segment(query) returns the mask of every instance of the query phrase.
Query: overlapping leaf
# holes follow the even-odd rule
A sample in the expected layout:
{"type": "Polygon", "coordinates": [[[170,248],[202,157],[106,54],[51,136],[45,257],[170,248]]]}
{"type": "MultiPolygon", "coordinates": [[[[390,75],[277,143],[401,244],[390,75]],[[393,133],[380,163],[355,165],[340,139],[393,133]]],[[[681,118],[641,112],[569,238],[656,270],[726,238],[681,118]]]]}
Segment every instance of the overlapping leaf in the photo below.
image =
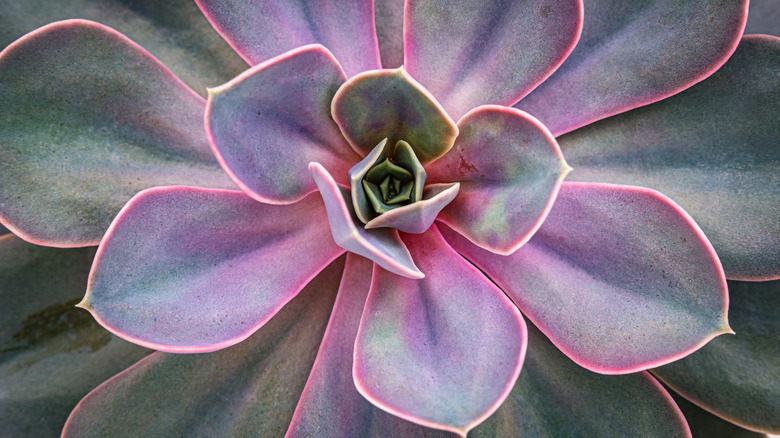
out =
{"type": "Polygon", "coordinates": [[[184,435],[208,437],[255,436],[282,436],[288,425],[309,373],[326,326],[343,267],[343,262],[335,262],[316,277],[266,325],[244,342],[227,349],[207,354],[172,354],[157,352],[98,387],[80,402],[68,419],[62,437],[150,436],[161,437],[184,435]]]}
{"type": "Polygon", "coordinates": [[[627,2],[622,0],[585,0],[585,23],[580,41],[560,69],[516,106],[536,116],[557,136],[600,119],[666,98],[685,89],[707,77],[720,67],[732,54],[742,34],[747,16],[747,0],[731,0],[715,2],[708,0],[639,0],[627,2]]]}
{"type": "Polygon", "coordinates": [[[780,234],[776,223],[780,213],[780,180],[776,177],[780,162],[780,149],[777,145],[780,135],[780,76],[776,75],[780,60],[780,37],[746,36],[728,63],[710,78],[678,95],[661,102],[602,121],[559,138],[562,150],[575,171],[570,174],[569,180],[608,182],[643,186],[655,189],[674,199],[696,220],[713,244],[729,277],[735,279],[766,280],[780,277],[780,234]]]}
{"type": "Polygon", "coordinates": [[[730,331],[725,318],[728,300],[724,275],[712,247],[695,224],[681,209],[659,193],[635,187],[565,182],[547,219],[531,240],[511,256],[500,256],[474,246],[452,231],[444,233],[454,247],[488,274],[552,342],[577,363],[593,371],[608,374],[624,374],[664,364],[689,354],[717,335],[730,331]]]}
{"type": "Polygon", "coordinates": [[[180,81],[146,51],[117,32],[100,24],[81,20],[53,23],[30,34],[5,49],[0,55],[0,105],[4,109],[0,122],[0,216],[8,228],[28,241],[55,246],[77,246],[96,245],[117,212],[135,193],[147,187],[170,184],[185,184],[219,188],[232,186],[212,156],[202,125],[205,101],[180,81]]]}
{"type": "Polygon", "coordinates": [[[177,352],[207,352],[227,347],[245,339],[275,315],[281,307],[298,294],[305,284],[343,251],[332,241],[325,220],[325,210],[321,198],[314,194],[294,204],[278,206],[259,203],[238,191],[200,189],[188,187],[162,187],[147,190],[134,197],[120,213],[101,244],[90,278],[87,294],[80,305],[91,311],[100,323],[119,336],[159,350],[177,352]]]}

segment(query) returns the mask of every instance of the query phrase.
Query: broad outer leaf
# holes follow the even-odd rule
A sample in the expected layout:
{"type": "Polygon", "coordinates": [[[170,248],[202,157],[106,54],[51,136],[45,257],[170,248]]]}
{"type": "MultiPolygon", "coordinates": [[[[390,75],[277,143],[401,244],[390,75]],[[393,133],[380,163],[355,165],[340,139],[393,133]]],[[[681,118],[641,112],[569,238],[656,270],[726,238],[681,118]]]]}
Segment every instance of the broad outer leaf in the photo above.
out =
{"type": "Polygon", "coordinates": [[[312,162],[309,167],[313,178],[316,182],[327,210],[327,219],[333,239],[337,245],[346,250],[370,259],[388,271],[411,278],[421,278],[425,275],[418,269],[396,230],[392,229],[381,229],[369,230],[365,229],[356,214],[353,205],[349,201],[350,191],[345,187],[338,185],[329,173],[318,163],[312,162]]]}
{"type": "Polygon", "coordinates": [[[777,4],[776,0],[751,0],[749,4],[749,12],[748,19],[745,30],[745,34],[764,34],[780,36],[780,9],[777,4]]]}
{"type": "Polygon", "coordinates": [[[113,218],[127,200],[146,187],[170,184],[186,184],[211,187],[232,187],[210,151],[201,123],[205,102],[148,53],[118,32],[99,24],[82,20],[73,20],[51,24],[25,36],[0,53],[0,106],[4,109],[0,122],[0,219],[14,233],[31,242],[56,246],[83,246],[97,244],[113,218]]]}
{"type": "Polygon", "coordinates": [[[730,299],[729,320],[736,334],[717,338],[695,353],[681,360],[653,370],[655,374],[676,391],[703,408],[727,420],[749,429],[778,434],[780,430],[780,351],[778,347],[778,334],[780,330],[780,280],[754,283],[729,281],[730,299]]]}
{"type": "Polygon", "coordinates": [[[0,343],[0,429],[5,437],[35,437],[58,436],[70,411],[85,394],[106,379],[144,357],[149,351],[112,336],[101,327],[86,313],[75,307],[84,290],[95,249],[89,248],[68,250],[47,248],[31,245],[12,235],[0,236],[0,343]]]}
{"type": "Polygon", "coordinates": [[[247,68],[246,64],[215,31],[192,0],[27,0],[23,1],[5,0],[0,3],[3,12],[0,16],[0,48],[3,48],[28,32],[55,21],[73,18],[87,19],[112,27],[133,40],[150,52],[169,68],[190,87],[205,97],[207,87],[223,83],[239,74],[247,68]]]}
{"type": "Polygon", "coordinates": [[[293,50],[256,66],[224,85],[210,90],[206,116],[206,129],[214,152],[223,168],[238,186],[249,195],[262,202],[280,204],[295,202],[316,189],[316,185],[308,173],[308,162],[315,161],[323,163],[345,183],[349,168],[361,159],[348,145],[330,116],[330,107],[333,96],[347,78],[333,55],[320,45],[310,45],[293,50]]]}
{"type": "Polygon", "coordinates": [[[417,280],[401,277],[375,267],[371,286],[355,344],[353,376],[358,391],[376,406],[395,415],[422,425],[454,432],[462,436],[494,412],[508,395],[520,372],[526,348],[526,327],[521,315],[509,299],[477,269],[455,253],[434,227],[422,235],[405,235],[404,239],[416,261],[427,275],[424,279],[417,280]]]}
{"type": "Polygon", "coordinates": [[[404,49],[403,32],[404,10],[405,0],[374,0],[375,21],[379,47],[382,63],[382,67],[387,69],[400,67],[404,61],[404,49]]]}
{"type": "Polygon", "coordinates": [[[374,21],[373,2],[360,0],[318,1],[285,0],[195,0],[198,5],[215,28],[242,57],[253,66],[297,47],[310,44],[322,44],[335,54],[349,76],[368,70],[380,68],[381,64],[374,21]]]}
{"type": "Polygon", "coordinates": [[[352,254],[348,254],[344,273],[331,317],[315,362],[287,433],[287,438],[304,437],[376,437],[380,436],[411,437],[449,437],[449,433],[423,427],[382,411],[366,400],[355,388],[352,371],[354,345],[364,305],[371,282],[373,264],[369,260],[352,254]]]}
{"type": "Polygon", "coordinates": [[[564,154],[575,169],[568,179],[638,185],[656,189],[678,202],[699,224],[717,251],[728,277],[733,279],[764,280],[780,278],[780,230],[777,225],[780,214],[780,148],[778,144],[780,133],[780,77],[777,73],[780,62],[780,37],[747,36],[726,65],[709,79],[670,99],[592,125],[558,139],[564,154]]]}
{"type": "Polygon", "coordinates": [[[439,219],[479,246],[499,254],[511,254],[527,241],[541,225],[553,204],[563,179],[570,170],[563,157],[556,141],[545,127],[530,115],[516,109],[491,105],[476,108],[465,115],[458,123],[460,133],[451,151],[427,167],[430,182],[460,182],[462,187],[457,198],[439,214],[439,219]]]}
{"type": "Polygon", "coordinates": [[[585,2],[585,23],[579,43],[563,65],[546,81],[516,106],[538,117],[556,136],[603,118],[663,99],[679,92],[708,77],[726,61],[735,49],[744,28],[747,15],[748,0],[688,0],[590,0],[585,2]]]}
{"type": "Polygon", "coordinates": [[[522,372],[508,398],[494,414],[469,434],[469,438],[520,437],[555,437],[580,438],[603,437],[689,437],[690,433],[679,410],[665,390],[646,372],[620,376],[608,376],[596,374],[577,365],[560,352],[538,329],[528,323],[528,349],[522,372]]]}
{"type": "Polygon", "coordinates": [[[304,386],[328,320],[344,262],[332,264],[316,277],[264,327],[240,344],[217,352],[189,355],[155,353],[97,388],[81,401],[71,415],[63,433],[64,438],[109,437],[281,437],[287,427],[304,386]]]}
{"type": "Polygon", "coordinates": [[[391,70],[381,70],[362,73],[350,79],[337,92],[332,103],[332,115],[348,142],[361,156],[365,156],[370,152],[384,139],[388,139],[388,145],[394,145],[401,139],[410,144],[421,164],[427,164],[444,154],[451,148],[459,130],[454,122],[430,93],[401,68],[391,70]]]}
{"type": "Polygon", "coordinates": [[[745,429],[718,417],[695,405],[673,391],[669,389],[669,393],[682,412],[689,426],[694,437],[711,438],[767,438],[766,434],[756,432],[745,429]]]}
{"type": "Polygon", "coordinates": [[[482,0],[409,0],[405,9],[404,48],[404,64],[409,73],[436,96],[451,116],[457,119],[476,106],[487,104],[513,105],[551,75],[573,50],[581,34],[583,23],[583,0],[486,1],[482,0]]]}
{"type": "Polygon", "coordinates": [[[688,355],[716,336],[730,331],[726,318],[728,299],[724,275],[714,251],[700,230],[685,212],[663,195],[648,189],[624,186],[565,182],[547,219],[529,243],[512,255],[504,257],[482,250],[451,231],[444,233],[452,245],[480,268],[507,293],[523,312],[559,348],[574,361],[587,369],[604,374],[625,374],[661,365],[688,355]]]}
{"type": "Polygon", "coordinates": [[[343,251],[334,244],[328,232],[322,200],[316,194],[290,205],[276,206],[259,203],[238,191],[200,189],[189,187],[161,187],[146,190],[133,198],[119,214],[101,243],[91,274],[86,296],[80,305],[88,309],[103,326],[118,335],[138,344],[165,351],[186,353],[214,351],[234,344],[246,338],[264,324],[317,274],[343,251]]]}

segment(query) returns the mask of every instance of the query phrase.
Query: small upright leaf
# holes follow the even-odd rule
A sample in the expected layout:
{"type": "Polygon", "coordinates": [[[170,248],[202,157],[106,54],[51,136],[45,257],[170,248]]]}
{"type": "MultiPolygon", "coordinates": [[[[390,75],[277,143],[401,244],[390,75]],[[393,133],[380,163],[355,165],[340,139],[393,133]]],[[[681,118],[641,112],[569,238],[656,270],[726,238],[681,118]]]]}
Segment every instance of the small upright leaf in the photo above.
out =
{"type": "Polygon", "coordinates": [[[424,277],[423,273],[417,268],[407,248],[401,240],[397,230],[386,229],[366,230],[358,218],[349,200],[349,190],[337,184],[330,174],[318,163],[310,163],[309,168],[313,178],[318,186],[327,211],[327,218],[333,239],[337,245],[346,250],[370,259],[388,271],[407,277],[418,279],[424,277]]]}

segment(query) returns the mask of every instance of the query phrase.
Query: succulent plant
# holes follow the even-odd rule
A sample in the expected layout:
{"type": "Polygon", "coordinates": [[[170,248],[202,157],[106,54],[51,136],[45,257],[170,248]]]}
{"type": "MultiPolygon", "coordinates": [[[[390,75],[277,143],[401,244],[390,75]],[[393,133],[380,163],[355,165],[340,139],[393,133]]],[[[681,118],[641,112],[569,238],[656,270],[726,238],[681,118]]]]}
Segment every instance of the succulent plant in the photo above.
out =
{"type": "MultiPolygon", "coordinates": [[[[780,270],[779,219],[780,37],[744,34],[748,1],[445,1],[441,0],[306,2],[252,0],[137,2],[82,0],[57,6],[39,18],[42,1],[10,6],[2,32],[58,19],[10,43],[0,55],[0,220],[11,233],[0,238],[0,295],[2,314],[0,421],[14,435],[51,434],[86,391],[66,422],[63,436],[688,436],[691,432],[681,410],[696,416],[691,429],[710,432],[718,418],[675,402],[657,378],[685,398],[733,424],[758,432],[780,432],[780,371],[775,318],[780,270]],[[81,303],[71,295],[87,287],[81,303]]],[[[773,11],[770,3],[756,2],[755,10],[773,11]]]]}

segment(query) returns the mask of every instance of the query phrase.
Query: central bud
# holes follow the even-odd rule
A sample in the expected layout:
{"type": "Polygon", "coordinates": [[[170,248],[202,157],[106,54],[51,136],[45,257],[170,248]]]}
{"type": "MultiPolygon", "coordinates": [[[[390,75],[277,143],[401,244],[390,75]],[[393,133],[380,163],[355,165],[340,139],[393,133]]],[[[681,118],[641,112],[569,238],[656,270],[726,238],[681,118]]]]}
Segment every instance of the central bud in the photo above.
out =
{"type": "Polygon", "coordinates": [[[414,203],[421,200],[426,177],[426,172],[417,157],[412,147],[406,141],[398,141],[390,151],[387,139],[383,139],[361,162],[352,167],[349,172],[352,200],[353,205],[359,219],[365,224],[380,215],[396,208],[414,203]]]}

